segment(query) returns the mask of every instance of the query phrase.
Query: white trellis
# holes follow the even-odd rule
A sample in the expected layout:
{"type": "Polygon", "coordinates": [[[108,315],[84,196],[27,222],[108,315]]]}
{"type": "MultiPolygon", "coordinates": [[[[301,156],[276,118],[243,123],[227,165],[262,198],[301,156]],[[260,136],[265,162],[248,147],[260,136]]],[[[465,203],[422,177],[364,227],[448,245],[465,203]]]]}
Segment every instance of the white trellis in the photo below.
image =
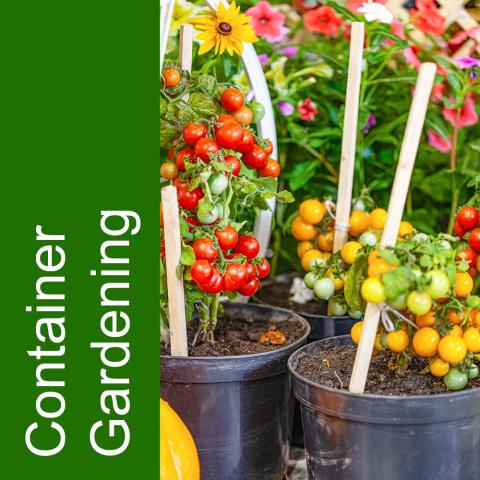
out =
{"type": "MultiPolygon", "coordinates": [[[[453,56],[455,58],[468,55],[475,49],[478,52],[480,52],[480,29],[477,31],[473,30],[480,25],[477,22],[468,12],[465,7],[469,0],[436,0],[440,6],[439,13],[446,19],[447,27],[455,23],[462,29],[469,34],[470,38],[457,50],[453,56]]],[[[388,0],[386,7],[403,23],[407,23],[410,18],[409,10],[404,7],[405,0],[388,0]]],[[[413,39],[422,44],[428,42],[427,37],[420,31],[416,29],[410,33],[413,39]]]]}
{"type": "MultiPolygon", "coordinates": [[[[253,45],[249,44],[244,44],[242,58],[242,62],[251,86],[251,91],[246,97],[250,99],[254,99],[262,104],[265,109],[265,115],[257,125],[258,132],[261,137],[267,138],[272,142],[273,148],[273,157],[278,158],[276,129],[273,108],[267,84],[262,67],[253,45]]],[[[260,255],[264,256],[269,243],[273,212],[275,208],[275,199],[271,199],[269,203],[270,210],[261,211],[255,220],[254,233],[260,244],[260,255]]],[[[160,67],[162,67],[164,60],[175,0],[160,0],[160,67]]],[[[206,0],[206,2],[212,10],[217,10],[220,1],[229,6],[227,0],[206,0]]]]}

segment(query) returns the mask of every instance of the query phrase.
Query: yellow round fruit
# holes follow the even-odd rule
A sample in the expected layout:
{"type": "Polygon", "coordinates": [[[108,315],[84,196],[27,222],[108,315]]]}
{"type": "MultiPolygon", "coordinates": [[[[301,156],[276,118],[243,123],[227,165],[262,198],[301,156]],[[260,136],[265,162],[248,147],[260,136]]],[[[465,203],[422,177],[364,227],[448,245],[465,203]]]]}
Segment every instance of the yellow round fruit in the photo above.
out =
{"type": "Polygon", "coordinates": [[[326,273],[326,277],[331,279],[334,283],[335,292],[336,291],[340,290],[343,288],[344,284],[345,283],[343,278],[335,276],[331,270],[328,270],[326,273]]]}
{"type": "Polygon", "coordinates": [[[378,250],[375,249],[371,251],[368,257],[368,264],[370,265],[374,260],[378,258],[378,250]]]}
{"type": "Polygon", "coordinates": [[[315,247],[314,246],[310,241],[302,241],[304,242],[300,242],[297,247],[297,254],[300,259],[306,251],[311,250],[315,247]]]}
{"type": "Polygon", "coordinates": [[[306,271],[310,271],[311,269],[311,262],[318,259],[323,259],[323,253],[316,249],[311,249],[304,253],[301,258],[301,264],[304,270],[306,271]]]}
{"type": "Polygon", "coordinates": [[[364,212],[359,210],[352,211],[349,221],[349,234],[354,237],[358,237],[363,233],[369,228],[369,218],[368,214],[364,212]]]}
{"type": "Polygon", "coordinates": [[[437,357],[432,359],[429,363],[429,369],[431,374],[436,377],[441,377],[445,376],[448,372],[450,368],[450,364],[437,357]]]}
{"type": "Polygon", "coordinates": [[[399,231],[399,236],[403,237],[409,235],[413,233],[415,229],[414,228],[412,224],[406,221],[402,221],[400,224],[399,231]]]}
{"type": "Polygon", "coordinates": [[[440,357],[446,362],[450,364],[455,364],[461,362],[465,358],[467,351],[467,346],[465,341],[463,338],[449,334],[443,337],[440,341],[438,345],[438,352],[440,357]]]}
{"type": "Polygon", "coordinates": [[[440,336],[437,331],[430,327],[423,327],[416,331],[413,337],[413,348],[416,354],[423,357],[429,357],[433,356],[437,353],[438,349],[438,345],[440,340],[440,336]]]}
{"type": "Polygon", "coordinates": [[[470,294],[473,289],[473,279],[468,273],[464,272],[456,272],[456,278],[455,289],[457,297],[465,298],[470,294]]]}
{"type": "Polygon", "coordinates": [[[467,350],[473,353],[480,353],[480,334],[479,330],[475,327],[470,327],[463,333],[463,338],[467,346],[467,350]]]}
{"type": "Polygon", "coordinates": [[[455,325],[449,330],[449,334],[454,336],[461,337],[463,336],[463,331],[460,325],[455,325]]]}
{"type": "Polygon", "coordinates": [[[292,222],[291,226],[292,234],[297,240],[302,241],[310,241],[315,237],[317,233],[317,229],[312,225],[304,222],[301,216],[295,218],[292,222]]]}
{"type": "Polygon", "coordinates": [[[409,342],[409,338],[408,333],[404,330],[398,330],[387,333],[387,345],[393,352],[400,353],[407,349],[409,342]]]}
{"type": "Polygon", "coordinates": [[[382,230],[384,227],[386,222],[387,216],[387,211],[384,209],[380,208],[376,208],[370,213],[370,217],[369,222],[371,228],[375,230],[382,230]]]}
{"type": "Polygon", "coordinates": [[[350,333],[352,341],[356,344],[358,344],[360,339],[361,332],[363,327],[363,321],[358,321],[360,322],[356,322],[352,327],[350,333]]]}
{"type": "Polygon", "coordinates": [[[385,288],[382,282],[378,278],[370,278],[370,277],[363,281],[361,288],[361,293],[363,298],[368,302],[378,304],[386,301],[386,293],[385,288]]]}
{"type": "Polygon", "coordinates": [[[383,274],[388,272],[392,270],[397,266],[394,265],[390,265],[385,259],[381,258],[375,258],[369,263],[368,272],[368,277],[378,278],[382,278],[383,274]]]}
{"type": "Polygon", "coordinates": [[[304,201],[300,204],[299,213],[305,223],[312,224],[316,224],[320,223],[324,216],[326,212],[326,208],[324,204],[318,200],[314,199],[310,199],[304,201]]]}
{"type": "Polygon", "coordinates": [[[200,480],[200,469],[198,455],[194,441],[188,429],[180,418],[167,402],[160,398],[160,480],[200,480]]]}
{"type": "Polygon", "coordinates": [[[435,323],[435,313],[432,309],[430,311],[423,315],[417,315],[416,318],[416,323],[418,327],[432,327],[435,323]]]}
{"type": "Polygon", "coordinates": [[[333,250],[333,244],[334,234],[333,230],[330,230],[325,233],[320,233],[317,238],[317,244],[320,250],[324,251],[325,252],[332,252],[333,250]]]}
{"type": "Polygon", "coordinates": [[[349,265],[353,264],[359,252],[362,248],[361,244],[355,241],[350,241],[345,243],[341,249],[341,255],[343,260],[349,265]]]}

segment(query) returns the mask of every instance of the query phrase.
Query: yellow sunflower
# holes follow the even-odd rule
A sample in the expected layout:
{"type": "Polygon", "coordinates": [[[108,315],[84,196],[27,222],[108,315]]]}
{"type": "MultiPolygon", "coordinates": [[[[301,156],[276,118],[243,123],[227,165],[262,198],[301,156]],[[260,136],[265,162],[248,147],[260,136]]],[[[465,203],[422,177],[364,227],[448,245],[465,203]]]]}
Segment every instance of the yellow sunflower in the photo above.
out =
{"type": "Polygon", "coordinates": [[[208,12],[205,16],[196,18],[191,21],[195,28],[201,32],[195,37],[203,42],[199,50],[200,56],[215,47],[215,54],[222,54],[226,50],[230,56],[236,53],[241,55],[243,51],[243,42],[253,43],[258,40],[252,26],[249,22],[251,18],[240,12],[240,7],[236,7],[235,0],[226,8],[221,1],[216,12],[208,12]]]}

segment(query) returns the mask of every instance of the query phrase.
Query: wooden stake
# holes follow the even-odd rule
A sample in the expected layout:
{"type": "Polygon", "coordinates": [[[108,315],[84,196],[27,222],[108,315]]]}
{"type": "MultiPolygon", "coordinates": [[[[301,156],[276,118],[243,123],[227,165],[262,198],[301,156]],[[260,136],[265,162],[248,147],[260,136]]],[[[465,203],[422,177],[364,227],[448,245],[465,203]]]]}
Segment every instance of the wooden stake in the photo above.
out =
{"type": "Polygon", "coordinates": [[[333,252],[339,251],[348,239],[348,226],[350,217],[355,160],[360,89],[362,70],[362,65],[364,38],[364,22],[354,22],[352,25],[346,99],[343,132],[342,149],[337,200],[334,242],[333,252]]]}
{"type": "Polygon", "coordinates": [[[193,35],[193,26],[190,24],[182,24],[180,27],[180,46],[179,50],[180,62],[180,70],[186,70],[191,73],[192,67],[192,57],[193,35]]]}
{"type": "Polygon", "coordinates": [[[179,213],[176,188],[172,185],[161,188],[162,206],[164,223],[165,251],[167,278],[168,298],[169,318],[171,349],[171,356],[188,356],[187,336],[186,327],[183,276],[177,276],[177,269],[180,264],[181,248],[181,243],[179,213]]]}
{"type": "MultiPolygon", "coordinates": [[[[399,228],[403,212],[422,131],[437,67],[434,63],[423,63],[420,69],[404,136],[389,204],[387,220],[380,245],[381,247],[394,246],[397,240],[399,228]]],[[[380,316],[380,309],[378,305],[368,303],[349,387],[351,393],[363,393],[364,391],[380,316]]]]}

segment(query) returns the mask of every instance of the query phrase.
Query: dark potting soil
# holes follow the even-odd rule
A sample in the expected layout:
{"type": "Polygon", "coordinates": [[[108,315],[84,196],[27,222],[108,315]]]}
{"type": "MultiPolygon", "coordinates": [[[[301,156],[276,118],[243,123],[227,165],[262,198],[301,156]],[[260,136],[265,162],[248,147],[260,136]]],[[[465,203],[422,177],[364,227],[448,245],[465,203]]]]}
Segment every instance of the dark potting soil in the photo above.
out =
{"type": "MultiPolygon", "coordinates": [[[[396,355],[389,351],[383,351],[372,357],[366,385],[365,393],[385,395],[399,395],[403,396],[436,394],[449,392],[444,384],[442,379],[434,377],[428,373],[424,374],[419,373],[429,364],[425,358],[414,357],[408,369],[401,374],[389,369],[388,364],[392,365],[395,361],[396,355]]],[[[356,352],[356,347],[343,345],[332,345],[323,347],[321,352],[315,354],[307,353],[301,353],[298,357],[297,365],[295,370],[301,375],[313,382],[333,388],[348,390],[349,383],[356,352]]],[[[466,389],[480,387],[480,377],[470,381],[466,389]]]]}
{"type": "Polygon", "coordinates": [[[326,315],[326,302],[315,300],[302,304],[295,303],[290,300],[291,295],[290,290],[290,284],[279,282],[275,282],[270,284],[262,285],[258,292],[255,294],[255,298],[266,304],[281,308],[289,309],[301,314],[301,313],[305,313],[313,315],[326,315]]]}
{"type": "MultiPolygon", "coordinates": [[[[305,326],[297,320],[284,320],[278,321],[275,312],[266,318],[259,318],[259,314],[247,310],[242,312],[242,318],[238,319],[225,312],[219,318],[215,333],[215,343],[204,341],[199,337],[194,348],[192,343],[198,328],[198,321],[191,322],[188,327],[189,356],[204,357],[233,356],[254,354],[272,351],[293,343],[305,334],[305,326]],[[275,345],[267,343],[259,343],[260,336],[271,330],[277,330],[283,333],[286,339],[285,343],[281,345],[275,345]]],[[[170,349],[162,345],[161,355],[170,355],[170,349]]],[[[283,313],[281,318],[285,318],[283,313]]]]}

